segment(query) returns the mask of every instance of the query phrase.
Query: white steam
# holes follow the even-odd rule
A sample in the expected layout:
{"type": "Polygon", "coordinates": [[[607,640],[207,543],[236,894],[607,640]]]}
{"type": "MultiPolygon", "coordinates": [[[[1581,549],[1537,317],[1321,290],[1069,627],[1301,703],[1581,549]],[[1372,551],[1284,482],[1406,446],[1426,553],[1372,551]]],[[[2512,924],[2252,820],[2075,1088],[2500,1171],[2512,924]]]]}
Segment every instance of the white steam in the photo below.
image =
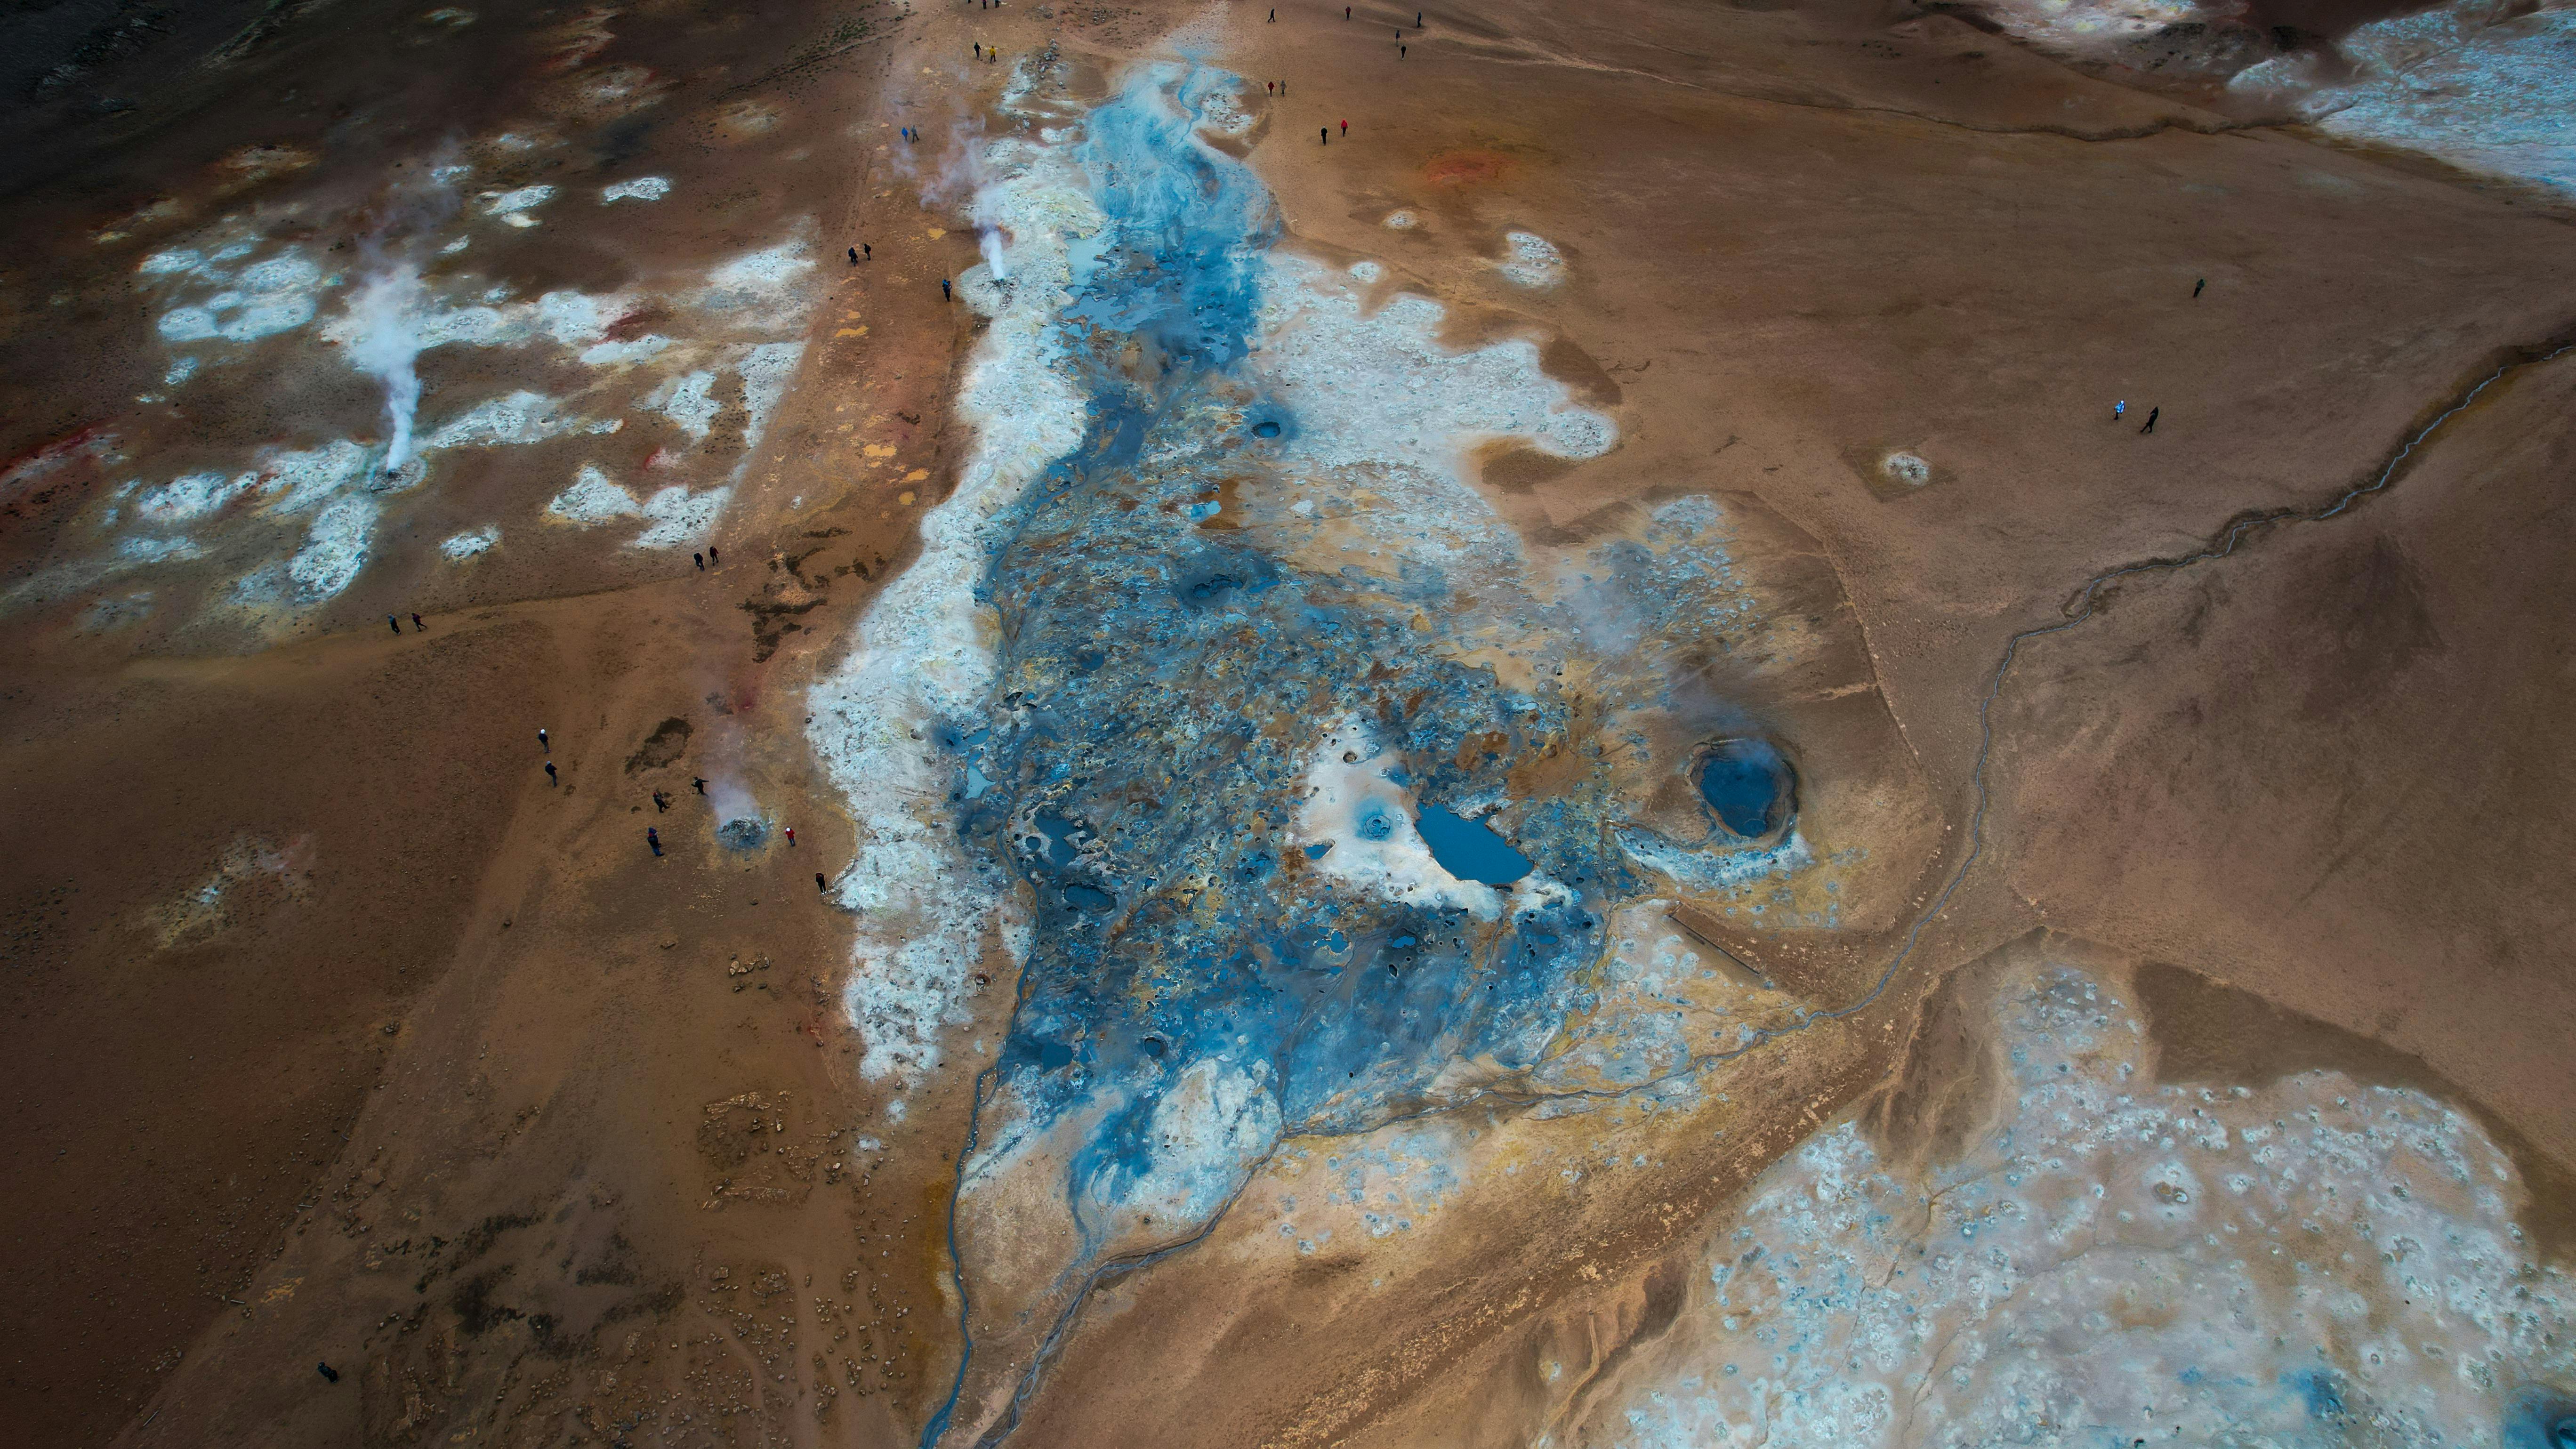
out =
{"type": "Polygon", "coordinates": [[[423,291],[417,267],[408,261],[395,263],[367,278],[350,304],[353,338],[348,352],[354,366],[380,379],[385,387],[389,438],[383,466],[387,472],[398,470],[412,456],[414,423],[422,391],[415,362],[423,348],[420,321],[423,310],[423,291]]]}
{"type": "Polygon", "coordinates": [[[756,799],[739,781],[728,775],[720,775],[707,781],[706,793],[712,805],[715,818],[721,824],[740,819],[759,820],[763,818],[756,799]]]}
{"type": "Polygon", "coordinates": [[[997,281],[1008,280],[1008,270],[1002,240],[997,230],[987,229],[982,232],[980,238],[980,250],[993,279],[997,281]]]}

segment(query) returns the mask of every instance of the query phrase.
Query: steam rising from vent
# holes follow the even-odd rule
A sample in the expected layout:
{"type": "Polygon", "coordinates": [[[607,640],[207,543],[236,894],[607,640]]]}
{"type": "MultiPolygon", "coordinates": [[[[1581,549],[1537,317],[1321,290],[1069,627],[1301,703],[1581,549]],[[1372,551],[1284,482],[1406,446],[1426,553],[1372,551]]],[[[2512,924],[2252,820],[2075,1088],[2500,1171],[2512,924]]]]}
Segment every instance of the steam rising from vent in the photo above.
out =
{"type": "Polygon", "coordinates": [[[986,229],[981,233],[980,244],[982,255],[995,281],[1008,280],[1008,271],[1002,242],[999,232],[993,229],[986,229]]]}
{"type": "Polygon", "coordinates": [[[721,775],[708,781],[706,793],[718,821],[759,820],[762,814],[755,798],[737,779],[721,775]]]}
{"type": "Polygon", "coordinates": [[[387,201],[378,229],[361,244],[367,272],[351,300],[349,357],[353,366],[383,381],[389,436],[382,468],[387,474],[400,470],[414,455],[413,431],[422,391],[415,362],[424,347],[423,322],[428,303],[418,264],[396,255],[408,238],[428,237],[454,212],[457,202],[453,181],[467,170],[443,154],[419,180],[399,184],[387,201]]]}
{"type": "Polygon", "coordinates": [[[367,278],[350,304],[357,335],[349,350],[354,365],[384,382],[389,439],[382,467],[388,472],[399,470],[412,454],[414,424],[422,391],[415,362],[423,346],[419,323],[423,293],[418,267],[405,260],[367,278]]]}

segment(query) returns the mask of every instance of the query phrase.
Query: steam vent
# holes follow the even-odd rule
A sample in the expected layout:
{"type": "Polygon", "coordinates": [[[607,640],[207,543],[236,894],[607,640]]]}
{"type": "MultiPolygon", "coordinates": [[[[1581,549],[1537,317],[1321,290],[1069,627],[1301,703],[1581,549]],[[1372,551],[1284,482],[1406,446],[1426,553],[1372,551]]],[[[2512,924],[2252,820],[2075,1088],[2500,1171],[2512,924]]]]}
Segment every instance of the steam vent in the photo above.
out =
{"type": "Polygon", "coordinates": [[[2576,1448],[2576,958],[2570,955],[2576,408],[2576,5],[1804,0],[1445,8],[883,0],[537,7],[34,0],[13,12],[0,153],[0,633],[8,790],[0,1408],[10,1444],[121,1449],[1251,1449],[2576,1448]]]}

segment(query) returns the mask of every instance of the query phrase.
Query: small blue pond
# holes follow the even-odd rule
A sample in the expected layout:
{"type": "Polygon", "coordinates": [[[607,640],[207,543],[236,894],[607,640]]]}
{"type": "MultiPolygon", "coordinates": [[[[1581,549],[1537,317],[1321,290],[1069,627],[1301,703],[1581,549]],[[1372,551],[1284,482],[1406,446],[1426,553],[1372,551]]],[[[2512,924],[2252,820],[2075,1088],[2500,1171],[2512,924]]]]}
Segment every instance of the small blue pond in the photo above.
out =
{"type": "Polygon", "coordinates": [[[1464,818],[1440,806],[1425,804],[1418,815],[1417,826],[1437,863],[1456,878],[1496,885],[1508,884],[1531,872],[1532,862],[1482,823],[1464,818]]]}
{"type": "Polygon", "coordinates": [[[1786,760],[1770,742],[1755,737],[1718,741],[1704,752],[1697,782],[1699,792],[1729,832],[1747,839],[1757,839],[1775,832],[1785,822],[1793,800],[1794,777],[1786,760]]]}

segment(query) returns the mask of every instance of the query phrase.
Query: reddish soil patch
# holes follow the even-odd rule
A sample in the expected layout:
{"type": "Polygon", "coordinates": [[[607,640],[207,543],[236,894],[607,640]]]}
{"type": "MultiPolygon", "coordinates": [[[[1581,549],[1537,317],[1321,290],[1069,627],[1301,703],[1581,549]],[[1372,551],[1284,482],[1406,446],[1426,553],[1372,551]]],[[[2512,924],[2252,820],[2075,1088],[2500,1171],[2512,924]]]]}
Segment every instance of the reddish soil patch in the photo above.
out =
{"type": "Polygon", "coordinates": [[[1439,186],[1460,187],[1489,184],[1506,180],[1517,167],[1512,157],[1490,150],[1478,148],[1443,152],[1424,163],[1422,174],[1426,182],[1439,186]]]}

